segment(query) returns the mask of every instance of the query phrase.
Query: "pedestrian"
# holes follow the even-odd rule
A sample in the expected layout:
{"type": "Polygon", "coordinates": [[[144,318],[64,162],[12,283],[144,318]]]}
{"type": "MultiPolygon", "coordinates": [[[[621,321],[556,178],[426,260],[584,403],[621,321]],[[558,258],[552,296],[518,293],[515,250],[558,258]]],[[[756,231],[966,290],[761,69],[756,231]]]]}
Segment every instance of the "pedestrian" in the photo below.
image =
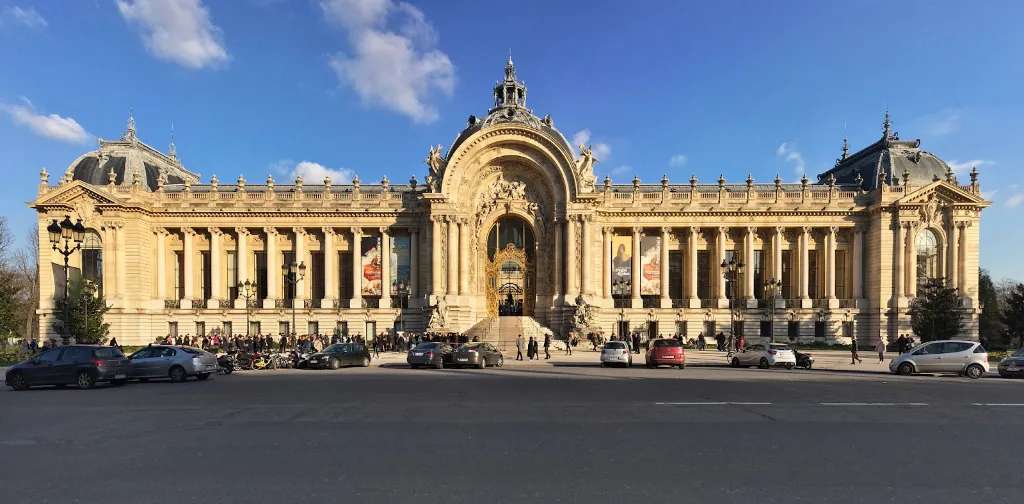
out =
{"type": "Polygon", "coordinates": [[[716,345],[718,351],[724,351],[725,347],[725,338],[723,333],[719,331],[719,333],[715,335],[716,345]]]}
{"type": "Polygon", "coordinates": [[[906,338],[904,334],[900,334],[897,339],[897,351],[902,354],[906,352],[906,338]]]}
{"type": "Polygon", "coordinates": [[[572,350],[573,342],[575,338],[575,333],[571,331],[565,341],[566,345],[566,355],[572,355],[572,350]]]}
{"type": "Polygon", "coordinates": [[[881,336],[879,342],[876,347],[878,352],[879,362],[880,363],[884,362],[884,356],[885,352],[886,344],[884,336],[881,336]]]}
{"type": "Polygon", "coordinates": [[[551,339],[550,334],[545,334],[543,343],[545,354],[545,360],[551,359],[550,351],[549,351],[551,343],[551,339]]]}
{"type": "Polygon", "coordinates": [[[640,339],[640,335],[637,331],[632,334],[632,341],[633,353],[639,354],[640,339]]]}
{"type": "Polygon", "coordinates": [[[524,339],[522,335],[523,334],[519,334],[515,341],[517,351],[516,360],[520,361],[524,360],[523,357],[523,353],[524,339]]]}
{"type": "Polygon", "coordinates": [[[700,332],[697,341],[697,349],[703,352],[706,348],[706,339],[703,333],[704,332],[700,332]]]}
{"type": "Polygon", "coordinates": [[[534,360],[537,356],[537,343],[532,335],[529,339],[527,346],[527,356],[529,360],[534,360]]]}
{"type": "Polygon", "coordinates": [[[120,348],[117,342],[116,337],[112,337],[109,343],[110,348],[111,347],[120,348]]]}
{"type": "Polygon", "coordinates": [[[862,362],[863,361],[859,358],[858,351],[858,343],[856,337],[852,337],[851,340],[851,365],[862,362]]]}
{"type": "Polygon", "coordinates": [[[745,337],[743,334],[739,334],[737,338],[737,350],[738,352],[742,352],[744,350],[745,346],[745,337]]]}

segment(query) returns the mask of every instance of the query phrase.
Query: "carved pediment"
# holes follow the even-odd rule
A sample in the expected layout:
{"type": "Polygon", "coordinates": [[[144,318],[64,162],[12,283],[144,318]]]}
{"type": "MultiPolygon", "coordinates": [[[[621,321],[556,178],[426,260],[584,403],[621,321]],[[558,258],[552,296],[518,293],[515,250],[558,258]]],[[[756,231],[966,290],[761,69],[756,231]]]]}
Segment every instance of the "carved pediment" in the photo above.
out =
{"type": "Polygon", "coordinates": [[[74,206],[78,204],[90,204],[94,205],[113,204],[118,202],[106,194],[80,181],[75,181],[52,190],[38,199],[33,206],[38,207],[53,205],[69,205],[74,206]]]}
{"type": "Polygon", "coordinates": [[[978,195],[944,181],[937,181],[917,189],[906,195],[897,202],[900,205],[928,205],[931,201],[940,206],[945,206],[959,204],[970,204],[985,207],[989,205],[988,201],[978,195]]]}

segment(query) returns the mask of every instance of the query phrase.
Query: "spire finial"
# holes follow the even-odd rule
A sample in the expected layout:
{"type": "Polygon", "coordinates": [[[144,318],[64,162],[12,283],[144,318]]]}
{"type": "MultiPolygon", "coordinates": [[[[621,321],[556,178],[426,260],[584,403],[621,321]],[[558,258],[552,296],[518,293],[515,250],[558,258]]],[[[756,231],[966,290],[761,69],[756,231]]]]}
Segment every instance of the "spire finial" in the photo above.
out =
{"type": "Polygon", "coordinates": [[[848,156],[849,152],[849,148],[848,139],[844,136],[843,140],[842,151],[842,157],[841,159],[845,160],[848,156]]]}
{"type": "Polygon", "coordinates": [[[883,127],[883,138],[888,139],[892,137],[890,114],[887,108],[884,114],[883,127]]]}
{"type": "Polygon", "coordinates": [[[122,138],[124,140],[133,141],[136,137],[136,126],[133,111],[130,107],[126,130],[122,138]]]}
{"type": "Polygon", "coordinates": [[[176,150],[175,139],[174,126],[173,121],[170,124],[170,142],[168,152],[168,156],[172,159],[176,159],[176,150]]]}

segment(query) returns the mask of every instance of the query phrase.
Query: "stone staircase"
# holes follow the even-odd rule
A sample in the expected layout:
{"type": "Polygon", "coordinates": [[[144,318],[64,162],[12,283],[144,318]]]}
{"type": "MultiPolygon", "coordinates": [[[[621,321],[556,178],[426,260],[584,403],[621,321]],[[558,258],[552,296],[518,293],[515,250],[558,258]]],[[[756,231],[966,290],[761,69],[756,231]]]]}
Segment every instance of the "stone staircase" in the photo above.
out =
{"type": "Polygon", "coordinates": [[[544,327],[532,317],[524,316],[501,316],[499,317],[492,317],[482,320],[467,331],[467,335],[472,339],[477,338],[481,341],[485,341],[494,344],[503,352],[515,352],[515,341],[517,336],[521,334],[527,342],[532,336],[542,345],[544,334],[544,327]]]}

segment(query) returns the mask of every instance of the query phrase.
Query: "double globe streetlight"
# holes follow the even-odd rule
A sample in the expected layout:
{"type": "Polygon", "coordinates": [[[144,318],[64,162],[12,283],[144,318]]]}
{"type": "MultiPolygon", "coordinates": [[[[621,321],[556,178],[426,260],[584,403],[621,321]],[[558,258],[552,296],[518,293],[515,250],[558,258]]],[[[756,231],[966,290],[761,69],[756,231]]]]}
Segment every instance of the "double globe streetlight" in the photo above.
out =
{"type": "Polygon", "coordinates": [[[736,289],[739,277],[742,273],[745,265],[733,257],[728,260],[723,260],[720,266],[722,269],[724,277],[729,284],[730,335],[733,341],[734,346],[737,342],[735,324],[736,313],[735,312],[734,301],[736,297],[736,289]]]}
{"type": "Polygon", "coordinates": [[[286,282],[291,286],[292,292],[292,317],[291,332],[297,335],[296,320],[296,313],[297,285],[305,276],[306,272],[306,265],[302,262],[293,262],[289,264],[282,264],[282,273],[286,282]]]}
{"type": "Polygon", "coordinates": [[[246,336],[250,337],[250,313],[252,306],[252,302],[257,295],[258,291],[257,283],[250,280],[245,280],[244,282],[240,282],[238,285],[240,295],[245,299],[246,323],[246,336]]]}
{"type": "Polygon", "coordinates": [[[69,286],[70,282],[69,273],[69,258],[76,251],[81,249],[86,230],[80,219],[73,223],[68,215],[61,221],[54,219],[47,228],[49,239],[53,249],[62,255],[64,259],[63,267],[64,279],[64,320],[62,325],[65,342],[70,338],[69,286]]]}

